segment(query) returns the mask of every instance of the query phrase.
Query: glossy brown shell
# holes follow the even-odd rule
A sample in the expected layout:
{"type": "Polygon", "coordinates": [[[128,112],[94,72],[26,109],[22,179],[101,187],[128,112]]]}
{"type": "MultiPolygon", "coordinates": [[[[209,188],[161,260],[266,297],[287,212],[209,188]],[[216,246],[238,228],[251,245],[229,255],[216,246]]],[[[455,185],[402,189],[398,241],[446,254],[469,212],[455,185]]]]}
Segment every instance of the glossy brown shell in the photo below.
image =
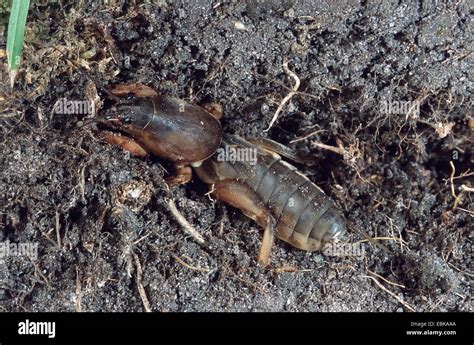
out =
{"type": "Polygon", "coordinates": [[[222,139],[222,129],[218,120],[201,107],[189,104],[182,100],[176,98],[164,96],[158,96],[150,100],[138,99],[137,105],[117,106],[115,111],[119,114],[127,112],[134,120],[131,125],[125,125],[117,128],[131,135],[131,136],[154,154],[164,159],[179,163],[191,163],[201,161],[211,156],[218,148],[222,139]]]}
{"type": "Polygon", "coordinates": [[[201,107],[189,104],[179,99],[163,96],[159,96],[157,102],[155,111],[150,123],[146,128],[144,132],[144,143],[154,152],[161,157],[176,162],[194,162],[201,161],[209,157],[216,151],[220,144],[222,139],[222,129],[219,121],[201,107]]]}

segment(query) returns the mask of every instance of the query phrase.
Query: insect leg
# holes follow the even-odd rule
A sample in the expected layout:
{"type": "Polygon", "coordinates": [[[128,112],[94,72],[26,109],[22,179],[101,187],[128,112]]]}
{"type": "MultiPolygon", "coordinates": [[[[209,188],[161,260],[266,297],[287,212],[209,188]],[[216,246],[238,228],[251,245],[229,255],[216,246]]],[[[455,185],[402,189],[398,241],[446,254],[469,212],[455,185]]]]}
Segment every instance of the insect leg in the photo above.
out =
{"type": "Polygon", "coordinates": [[[142,97],[145,98],[150,97],[153,103],[155,109],[157,108],[158,100],[158,95],[156,91],[152,88],[148,86],[142,84],[136,83],[124,83],[116,86],[109,91],[114,95],[118,97],[125,97],[131,95],[138,97],[142,97]]]}
{"type": "Polygon", "coordinates": [[[269,259],[274,241],[274,220],[272,216],[269,216],[267,223],[265,227],[262,242],[259,250],[258,261],[260,265],[264,266],[264,267],[268,265],[269,259]]]}
{"type": "Polygon", "coordinates": [[[177,185],[184,184],[188,183],[192,178],[192,170],[190,166],[188,165],[177,165],[175,166],[176,170],[175,175],[166,178],[165,180],[169,187],[173,187],[177,185]]]}
{"type": "Polygon", "coordinates": [[[149,151],[143,146],[138,143],[133,139],[129,137],[116,133],[108,131],[103,131],[100,135],[101,139],[108,143],[112,145],[117,146],[124,150],[128,151],[133,154],[137,156],[144,157],[148,155],[149,151]]]}
{"type": "Polygon", "coordinates": [[[274,231],[275,221],[269,210],[261,200],[254,190],[244,183],[231,179],[225,179],[214,183],[211,195],[218,199],[223,201],[239,209],[247,216],[252,219],[265,228],[263,239],[259,250],[258,261],[260,265],[265,266],[268,264],[271,251],[274,240],[274,231]]]}
{"type": "Polygon", "coordinates": [[[142,97],[147,97],[158,96],[156,91],[150,87],[142,84],[136,83],[124,83],[116,86],[109,91],[116,96],[126,96],[131,94],[135,96],[142,97]]]}
{"type": "Polygon", "coordinates": [[[314,158],[310,156],[301,156],[294,150],[282,144],[267,138],[249,138],[246,140],[251,143],[260,147],[261,149],[271,153],[274,153],[298,163],[304,164],[309,166],[317,164],[314,158]]]}
{"type": "MultiPolygon", "coordinates": [[[[133,154],[133,155],[141,157],[146,157],[150,152],[146,147],[140,144],[132,138],[126,136],[119,133],[108,131],[102,131],[100,135],[101,139],[110,144],[118,147],[133,154]]],[[[177,185],[184,184],[188,183],[192,178],[192,170],[189,165],[177,164],[175,167],[175,174],[166,178],[165,180],[169,187],[173,187],[177,185]]]]}

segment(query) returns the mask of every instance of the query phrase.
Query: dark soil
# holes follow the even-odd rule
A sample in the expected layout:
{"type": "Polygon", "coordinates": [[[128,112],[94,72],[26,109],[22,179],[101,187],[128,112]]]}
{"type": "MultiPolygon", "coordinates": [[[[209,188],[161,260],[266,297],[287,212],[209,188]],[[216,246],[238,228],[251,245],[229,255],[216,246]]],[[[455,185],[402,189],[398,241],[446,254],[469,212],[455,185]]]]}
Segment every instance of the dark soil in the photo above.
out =
{"type": "Polygon", "coordinates": [[[145,309],[138,287],[141,283],[153,311],[410,311],[472,311],[469,286],[473,208],[468,188],[472,188],[472,104],[473,76],[472,5],[467,1],[448,2],[428,1],[406,3],[370,1],[192,1],[181,3],[166,1],[110,1],[107,8],[92,0],[74,2],[54,1],[46,5],[34,4],[30,10],[21,72],[13,92],[10,88],[4,38],[0,38],[1,186],[0,242],[38,242],[38,259],[12,256],[0,260],[0,311],[141,311],[145,309]],[[181,213],[207,240],[202,246],[186,235],[166,208],[163,178],[171,165],[157,158],[137,158],[101,141],[94,127],[77,128],[84,115],[63,115],[52,112],[58,99],[90,100],[95,86],[101,99],[107,97],[103,90],[119,83],[134,81],[149,85],[162,94],[179,97],[196,104],[215,100],[224,106],[223,130],[244,137],[258,136],[270,138],[318,159],[318,165],[297,167],[323,189],[342,208],[349,230],[343,241],[355,243],[364,239],[365,256],[361,259],[349,256],[339,257],[300,251],[281,241],[276,242],[268,269],[259,268],[255,261],[262,233],[255,223],[230,206],[208,200],[206,186],[197,179],[170,191],[181,213]],[[386,100],[421,102],[419,115],[411,113],[387,114],[380,110],[386,100]],[[295,80],[281,67],[285,61],[301,82],[298,91],[285,106],[273,128],[264,132],[282,99],[290,92],[295,80]],[[144,192],[139,199],[129,198],[124,190],[140,187],[144,192]],[[317,143],[343,148],[343,155],[318,147],[317,143]],[[290,142],[316,132],[305,140],[290,142]],[[455,169],[451,185],[451,161],[455,169]]]}

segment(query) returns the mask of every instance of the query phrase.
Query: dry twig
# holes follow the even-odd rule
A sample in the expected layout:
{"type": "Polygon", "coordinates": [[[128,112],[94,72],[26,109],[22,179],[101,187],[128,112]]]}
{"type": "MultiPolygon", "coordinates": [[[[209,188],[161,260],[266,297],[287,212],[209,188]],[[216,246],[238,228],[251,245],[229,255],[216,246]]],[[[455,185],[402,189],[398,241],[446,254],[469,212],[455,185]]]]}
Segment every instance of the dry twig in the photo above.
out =
{"type": "Polygon", "coordinates": [[[384,281],[389,284],[403,288],[407,288],[405,286],[397,283],[392,282],[376,273],[371,271],[368,269],[366,269],[369,273],[383,280],[384,281]]]}
{"type": "Polygon", "coordinates": [[[81,273],[78,266],[76,264],[76,292],[75,290],[76,296],[76,302],[75,304],[76,308],[76,312],[82,312],[82,307],[81,303],[82,299],[81,277],[81,273]]]}
{"type": "Polygon", "coordinates": [[[177,255],[171,254],[172,257],[179,263],[189,269],[197,271],[202,272],[208,273],[212,271],[212,269],[205,268],[193,266],[187,263],[179,257],[177,255]]]}
{"type": "Polygon", "coordinates": [[[135,263],[137,270],[137,275],[136,279],[138,291],[141,298],[146,312],[152,312],[152,310],[148,299],[144,288],[142,284],[142,273],[143,275],[142,267],[137,254],[134,253],[133,255],[135,262],[135,263]]]}
{"type": "Polygon", "coordinates": [[[368,278],[369,278],[375,282],[377,286],[381,288],[382,290],[386,292],[391,296],[393,297],[398,301],[404,306],[408,309],[413,312],[417,312],[416,311],[411,305],[406,302],[400,297],[394,293],[389,290],[381,283],[374,277],[370,276],[365,276],[365,275],[361,277],[368,278]]]}
{"type": "Polygon", "coordinates": [[[173,200],[169,198],[166,202],[168,208],[178,223],[182,226],[186,233],[187,233],[193,237],[194,239],[200,243],[204,243],[205,242],[203,238],[199,232],[190,224],[178,210],[173,200]]]}
{"type": "Polygon", "coordinates": [[[288,61],[285,60],[283,64],[283,68],[286,74],[287,74],[292,78],[294,79],[295,83],[292,89],[287,95],[281,102],[276,111],[267,129],[264,130],[264,132],[268,132],[275,122],[286,103],[293,97],[298,90],[300,85],[300,80],[298,76],[288,68],[288,61]]]}
{"type": "Polygon", "coordinates": [[[456,209],[459,203],[460,199],[460,197],[456,195],[454,184],[454,180],[455,172],[456,172],[455,167],[453,161],[450,161],[451,170],[450,181],[451,189],[451,193],[454,199],[455,199],[454,203],[453,210],[456,209]]]}
{"type": "Polygon", "coordinates": [[[59,206],[56,210],[55,217],[55,225],[56,233],[57,245],[60,250],[62,246],[61,240],[60,229],[60,213],[59,206]]]}
{"type": "Polygon", "coordinates": [[[369,242],[375,241],[384,240],[390,240],[398,242],[402,245],[408,246],[407,242],[400,238],[393,237],[389,237],[377,236],[375,237],[371,237],[364,239],[361,240],[356,243],[360,243],[369,242]]]}
{"type": "Polygon", "coordinates": [[[51,286],[48,279],[47,278],[42,272],[38,265],[31,256],[28,256],[32,263],[35,269],[35,273],[37,273],[42,279],[45,283],[50,290],[51,288],[51,286]]]}
{"type": "Polygon", "coordinates": [[[317,134],[322,133],[320,132],[324,132],[327,130],[317,130],[301,137],[296,138],[290,141],[290,144],[305,140],[306,139],[317,134]]]}
{"type": "Polygon", "coordinates": [[[338,154],[344,157],[346,152],[346,151],[342,145],[341,145],[338,147],[336,147],[328,145],[318,142],[313,142],[314,144],[315,145],[321,148],[338,154]]]}

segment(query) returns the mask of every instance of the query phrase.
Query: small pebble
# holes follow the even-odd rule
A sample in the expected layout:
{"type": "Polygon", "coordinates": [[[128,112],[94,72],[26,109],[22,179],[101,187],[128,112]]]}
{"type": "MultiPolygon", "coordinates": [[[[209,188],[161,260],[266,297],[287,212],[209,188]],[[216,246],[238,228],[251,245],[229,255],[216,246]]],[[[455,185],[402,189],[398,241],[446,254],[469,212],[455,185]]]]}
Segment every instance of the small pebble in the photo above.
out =
{"type": "Polygon", "coordinates": [[[315,255],[313,259],[315,261],[313,262],[320,263],[324,261],[324,257],[321,255],[315,255]]]}
{"type": "Polygon", "coordinates": [[[234,25],[235,29],[239,30],[240,31],[247,31],[247,27],[240,21],[236,21],[234,25]]]}

